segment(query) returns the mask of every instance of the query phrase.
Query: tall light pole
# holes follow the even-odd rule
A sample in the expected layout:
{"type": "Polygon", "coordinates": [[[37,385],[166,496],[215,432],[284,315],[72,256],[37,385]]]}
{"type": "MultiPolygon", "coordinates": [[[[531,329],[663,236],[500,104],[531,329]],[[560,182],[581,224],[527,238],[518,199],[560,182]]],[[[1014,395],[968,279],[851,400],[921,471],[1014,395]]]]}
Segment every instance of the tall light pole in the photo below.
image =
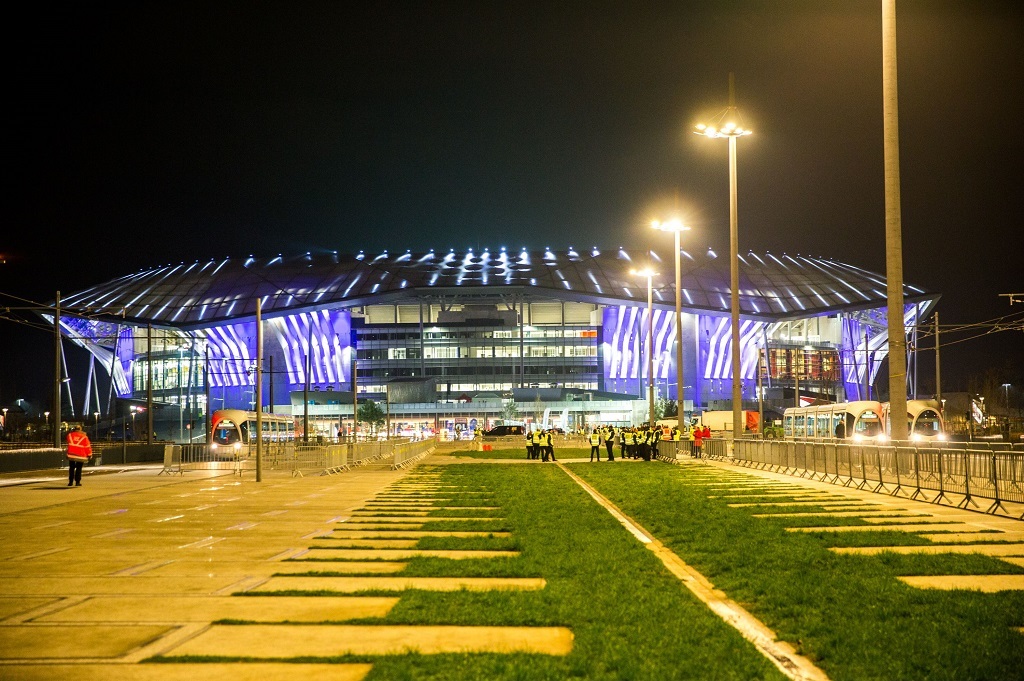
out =
{"type": "Polygon", "coordinates": [[[631,270],[631,274],[647,278],[648,310],[647,351],[647,377],[649,404],[649,426],[654,429],[655,421],[654,398],[653,353],[653,279],[658,273],[649,268],[639,270],[631,270]]]}
{"type": "Polygon", "coordinates": [[[652,221],[652,227],[664,231],[671,231],[674,235],[675,259],[675,315],[676,349],[677,408],[677,424],[682,430],[685,404],[684,389],[683,347],[681,305],[681,254],[680,233],[691,228],[683,225],[677,217],[666,222],[652,221]]]}
{"type": "Polygon", "coordinates": [[[1007,417],[1009,417],[1009,412],[1008,393],[1009,387],[1012,385],[1009,383],[1004,383],[1000,385],[1004,390],[1004,405],[1006,409],[1007,417]]]}
{"type": "MultiPolygon", "coordinates": [[[[882,0],[883,88],[883,136],[887,310],[890,414],[907,414],[906,363],[906,333],[904,316],[899,155],[895,0],[882,0]]],[[[891,418],[891,438],[899,441],[908,439],[908,427],[906,418],[891,418]]]]}
{"type": "Polygon", "coordinates": [[[735,102],[733,73],[729,73],[729,106],[715,120],[712,125],[698,124],[695,132],[710,138],[727,138],[729,146],[730,214],[730,268],[731,316],[732,392],[733,432],[734,440],[741,437],[743,428],[742,411],[742,388],[739,313],[740,308],[739,293],[738,216],[737,181],[737,138],[749,135],[752,131],[740,125],[738,112],[735,102]]]}

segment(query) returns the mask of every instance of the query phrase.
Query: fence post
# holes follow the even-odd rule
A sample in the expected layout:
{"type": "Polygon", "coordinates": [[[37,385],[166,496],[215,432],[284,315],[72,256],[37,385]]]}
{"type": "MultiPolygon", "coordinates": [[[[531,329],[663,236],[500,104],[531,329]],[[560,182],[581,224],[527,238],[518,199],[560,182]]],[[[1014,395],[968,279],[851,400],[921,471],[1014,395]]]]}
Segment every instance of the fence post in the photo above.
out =
{"type": "Polygon", "coordinates": [[[908,498],[913,499],[921,498],[925,501],[928,501],[921,488],[920,482],[919,451],[916,446],[914,449],[914,467],[916,488],[913,494],[908,498]]]}
{"type": "Polygon", "coordinates": [[[969,451],[965,449],[964,454],[965,488],[965,498],[955,507],[966,509],[969,503],[977,508],[979,507],[977,503],[973,501],[970,490],[970,479],[971,475],[970,466],[970,458],[969,451]]]}
{"type": "Polygon", "coordinates": [[[944,450],[937,450],[938,457],[939,493],[932,499],[932,503],[941,503],[943,499],[948,503],[952,502],[946,496],[944,489],[944,477],[943,466],[944,450]]]}
{"type": "Polygon", "coordinates": [[[868,485],[868,481],[866,476],[865,457],[863,447],[859,447],[861,469],[862,477],[862,481],[857,485],[857,489],[859,490],[864,488],[868,485]]]}
{"type": "Polygon", "coordinates": [[[881,446],[876,446],[876,458],[879,483],[873,490],[873,492],[879,492],[879,490],[885,490],[886,488],[884,484],[881,457],[881,446]]]}
{"type": "Polygon", "coordinates": [[[900,472],[899,459],[900,458],[898,446],[893,446],[893,458],[895,463],[895,467],[897,483],[895,489],[890,494],[894,496],[902,492],[902,488],[900,472]]]}
{"type": "MultiPolygon", "coordinates": [[[[847,452],[848,468],[848,480],[842,485],[846,487],[851,485],[855,485],[854,480],[854,474],[852,460],[852,448],[848,446],[843,446],[843,449],[847,452]]],[[[838,460],[838,449],[839,445],[837,445],[837,462],[838,460]]]]}
{"type": "Polygon", "coordinates": [[[993,485],[995,500],[985,512],[988,513],[994,514],[995,510],[999,509],[1006,513],[1006,509],[1002,505],[999,495],[999,487],[996,462],[996,453],[993,451],[991,458],[991,478],[993,485]]]}

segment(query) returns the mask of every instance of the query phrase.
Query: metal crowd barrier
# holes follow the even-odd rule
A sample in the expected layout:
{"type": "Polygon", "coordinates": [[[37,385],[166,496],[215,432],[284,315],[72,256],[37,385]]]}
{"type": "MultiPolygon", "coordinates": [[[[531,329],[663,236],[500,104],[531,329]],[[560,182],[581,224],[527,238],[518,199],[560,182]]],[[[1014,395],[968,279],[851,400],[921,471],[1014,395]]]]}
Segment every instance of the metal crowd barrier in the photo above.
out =
{"type": "Polygon", "coordinates": [[[976,448],[974,443],[959,443],[959,447],[946,443],[929,443],[920,446],[915,443],[900,442],[882,445],[821,441],[771,441],[742,439],[735,442],[732,460],[741,465],[838,484],[938,503],[952,504],[949,494],[962,496],[956,507],[979,506],[975,498],[991,500],[987,513],[1006,512],[1003,501],[1024,503],[1024,452],[1008,449],[976,448]],[[930,500],[925,492],[935,493],[930,500]]]}

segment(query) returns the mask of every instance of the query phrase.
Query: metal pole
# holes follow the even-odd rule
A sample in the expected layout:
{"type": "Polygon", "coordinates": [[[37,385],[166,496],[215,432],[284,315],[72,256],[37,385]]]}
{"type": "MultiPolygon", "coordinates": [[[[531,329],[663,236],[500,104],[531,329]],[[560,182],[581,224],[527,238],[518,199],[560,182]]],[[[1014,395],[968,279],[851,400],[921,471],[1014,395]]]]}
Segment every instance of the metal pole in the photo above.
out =
{"type": "MultiPolygon", "coordinates": [[[[732,381],[733,440],[740,438],[742,434],[742,388],[740,342],[740,322],[738,235],[738,213],[736,153],[737,140],[735,136],[729,136],[730,218],[730,285],[731,289],[732,381]]],[[[732,98],[732,74],[730,74],[730,101],[732,98]]]]}
{"type": "Polygon", "coordinates": [[[675,229],[674,234],[675,256],[675,317],[677,346],[676,351],[677,369],[676,373],[677,383],[677,424],[681,431],[685,409],[684,371],[683,362],[683,334],[681,308],[681,258],[680,229],[675,229]]]}
{"type": "Polygon", "coordinates": [[[865,370],[864,387],[865,393],[864,400],[870,400],[871,396],[870,387],[870,374],[871,370],[870,363],[869,332],[865,329],[865,370]]]}
{"type": "Polygon", "coordinates": [[[758,420],[759,435],[763,439],[765,430],[764,423],[763,387],[762,374],[762,357],[759,351],[758,357],[757,372],[758,411],[759,422],[758,420]]]}
{"type": "Polygon", "coordinates": [[[647,340],[648,370],[649,424],[653,430],[655,424],[654,411],[653,341],[654,330],[653,313],[653,275],[648,274],[648,336],[647,340]]]}
{"type": "Polygon", "coordinates": [[[791,353],[793,360],[794,393],[795,397],[794,406],[800,407],[799,371],[798,359],[802,351],[798,350],[792,350],[791,353]]]}
{"type": "Polygon", "coordinates": [[[54,361],[54,374],[53,393],[55,421],[52,436],[54,448],[60,449],[62,445],[60,434],[60,425],[62,421],[61,404],[61,382],[62,350],[60,326],[60,292],[56,291],[55,303],[54,332],[55,330],[54,343],[55,352],[54,361]]]}
{"type": "Polygon", "coordinates": [[[935,371],[936,393],[936,400],[941,404],[941,373],[940,350],[940,337],[939,316],[937,311],[934,315],[935,341],[935,371]]]}
{"type": "Polygon", "coordinates": [[[883,83],[883,117],[885,206],[886,210],[885,227],[889,377],[889,392],[890,414],[900,415],[890,419],[892,440],[901,441],[908,439],[908,421],[902,415],[907,414],[906,357],[906,332],[904,322],[904,308],[899,157],[898,108],[895,0],[882,0],[883,83]]]}
{"type": "Polygon", "coordinates": [[[307,333],[307,343],[305,369],[305,379],[303,387],[303,443],[308,445],[309,439],[309,392],[311,377],[312,331],[312,318],[310,318],[307,333]]]}
{"type": "MultiPolygon", "coordinates": [[[[147,444],[153,444],[153,374],[152,341],[152,325],[147,323],[147,427],[147,444]]],[[[133,438],[135,438],[134,427],[133,421],[133,438]]]]}
{"type": "Polygon", "coordinates": [[[256,481],[261,483],[262,479],[263,408],[262,387],[263,332],[261,318],[261,299],[257,296],[256,303],[256,357],[255,374],[256,420],[256,481]]]}

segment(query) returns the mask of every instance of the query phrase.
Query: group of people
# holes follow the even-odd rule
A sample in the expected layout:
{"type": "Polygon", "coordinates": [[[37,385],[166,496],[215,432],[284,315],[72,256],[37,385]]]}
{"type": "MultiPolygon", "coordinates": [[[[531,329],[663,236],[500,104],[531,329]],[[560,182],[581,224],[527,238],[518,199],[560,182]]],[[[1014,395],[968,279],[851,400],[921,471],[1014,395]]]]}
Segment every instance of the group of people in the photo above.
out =
{"type": "Polygon", "coordinates": [[[526,447],[528,459],[540,459],[545,462],[549,461],[557,461],[554,454],[554,430],[535,430],[526,434],[526,447]]]}
{"type": "MultiPolygon", "coordinates": [[[[606,460],[615,461],[614,445],[619,444],[619,458],[641,459],[649,462],[659,456],[659,444],[662,440],[671,441],[692,441],[691,456],[695,458],[702,458],[704,442],[712,436],[708,425],[700,426],[695,423],[691,426],[685,424],[681,430],[677,425],[666,431],[660,427],[651,427],[647,424],[637,427],[623,427],[618,429],[611,425],[605,425],[593,428],[590,432],[583,431],[591,446],[590,457],[591,462],[602,460],[602,447],[604,447],[606,460]]],[[[539,429],[525,434],[527,459],[538,459],[542,461],[557,461],[554,452],[554,431],[539,429]]]]}

